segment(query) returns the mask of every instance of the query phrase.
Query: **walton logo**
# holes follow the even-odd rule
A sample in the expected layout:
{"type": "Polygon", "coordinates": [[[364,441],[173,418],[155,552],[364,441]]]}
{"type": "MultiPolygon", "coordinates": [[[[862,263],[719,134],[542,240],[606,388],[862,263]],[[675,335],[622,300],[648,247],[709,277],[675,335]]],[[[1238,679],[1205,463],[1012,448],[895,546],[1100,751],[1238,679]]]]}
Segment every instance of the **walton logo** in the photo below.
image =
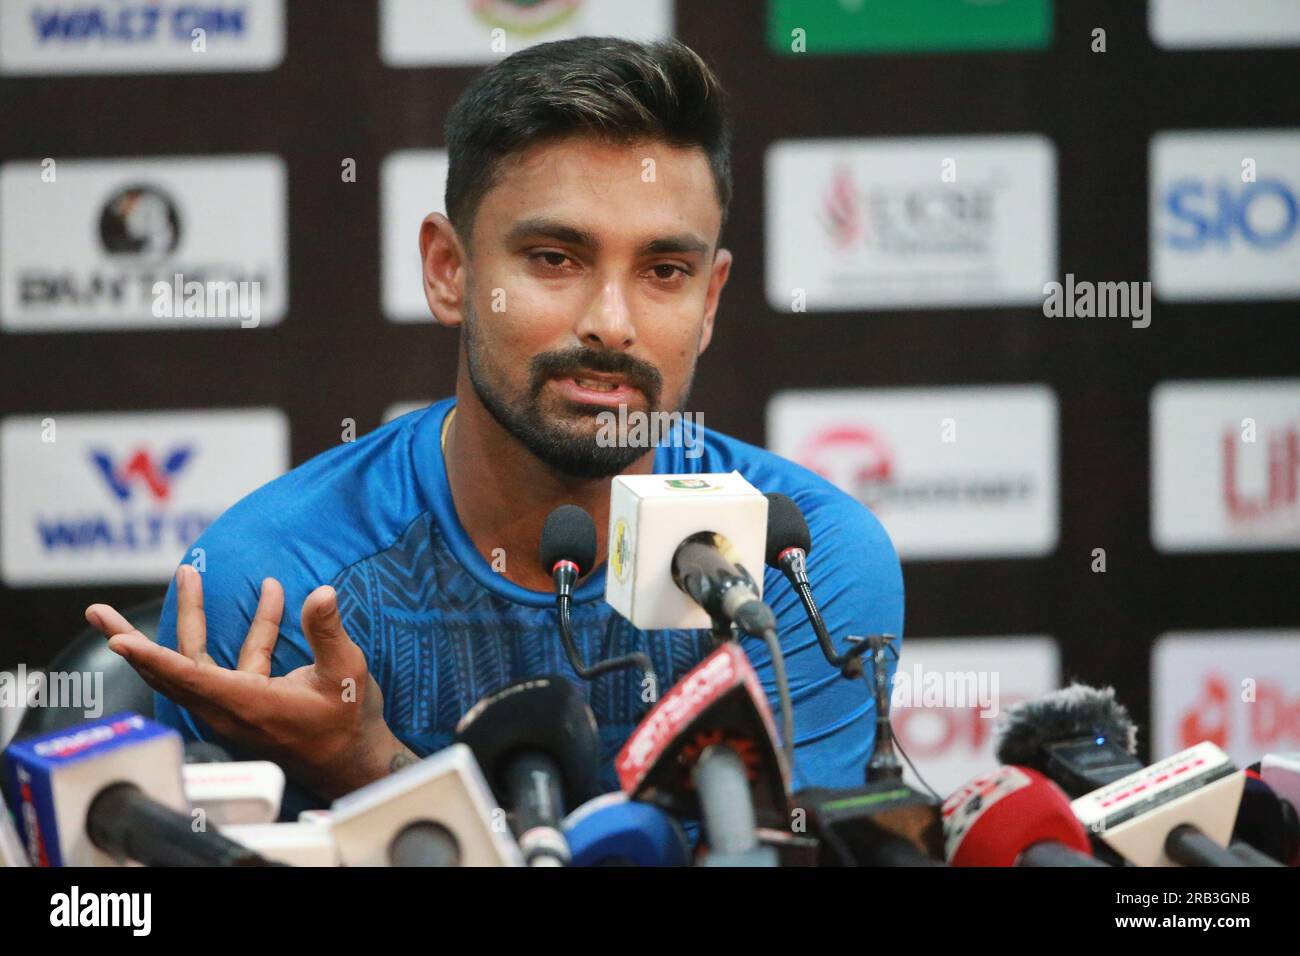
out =
{"type": "Polygon", "coordinates": [[[171,452],[159,466],[150,454],[143,450],[137,451],[121,469],[115,468],[113,460],[106,452],[92,450],[90,456],[117,499],[123,502],[131,501],[134,484],[145,484],[155,501],[164,502],[169,498],[173,479],[185,466],[193,455],[193,447],[181,446],[171,452]]]}
{"type": "Polygon", "coordinates": [[[37,531],[45,551],[85,552],[99,550],[118,553],[136,553],[187,546],[205,530],[216,516],[205,510],[179,507],[175,504],[173,490],[178,475],[196,454],[191,445],[179,445],[160,460],[147,451],[139,450],[127,456],[122,464],[110,453],[91,448],[88,457],[119,507],[72,511],[59,514],[36,515],[37,531]],[[137,492],[138,485],[146,489],[144,493],[137,492]]]}

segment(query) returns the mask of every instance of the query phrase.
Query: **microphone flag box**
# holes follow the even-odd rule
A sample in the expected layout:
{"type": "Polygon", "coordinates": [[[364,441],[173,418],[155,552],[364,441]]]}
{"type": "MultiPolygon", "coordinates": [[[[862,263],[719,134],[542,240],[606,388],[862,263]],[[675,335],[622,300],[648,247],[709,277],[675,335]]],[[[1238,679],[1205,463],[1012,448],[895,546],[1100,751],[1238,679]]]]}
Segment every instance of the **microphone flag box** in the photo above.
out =
{"type": "Polygon", "coordinates": [[[429,823],[440,825],[451,834],[460,854],[460,865],[474,867],[522,866],[524,857],[506,827],[504,811],[500,811],[470,747],[457,742],[432,755],[337,799],[332,805],[328,823],[342,866],[389,866],[389,849],[396,837],[410,824],[429,823]]]}
{"type": "Polygon", "coordinates": [[[119,862],[92,844],[85,829],[90,804],[103,789],[115,783],[131,783],[152,799],[179,811],[189,813],[182,782],[183,745],[180,735],[174,730],[133,713],[122,712],[12,743],[5,751],[5,769],[15,807],[20,835],[33,866],[114,866],[119,862]]]}
{"type": "Polygon", "coordinates": [[[788,830],[790,826],[790,770],[776,744],[776,728],[760,682],[745,652],[733,641],[720,645],[664,694],[629,737],[615,758],[614,765],[621,789],[632,799],[651,803],[677,815],[699,820],[702,812],[690,773],[704,751],[715,744],[728,744],[742,757],[750,782],[756,822],[761,827],[788,830]]]}
{"type": "Polygon", "coordinates": [[[1213,743],[1204,741],[1072,801],[1071,806],[1078,820],[1093,834],[1137,866],[1176,866],[1165,850],[1166,835],[1179,824],[1193,824],[1222,847],[1229,846],[1245,782],[1245,774],[1234,766],[1227,754],[1213,743]]]}
{"type": "Polygon", "coordinates": [[[640,629],[698,629],[711,627],[710,616],[673,583],[671,566],[674,553],[687,537],[702,532],[716,533],[730,545],[725,557],[748,572],[754,581],[756,594],[762,596],[768,503],[766,497],[735,471],[725,474],[631,475],[612,479],[605,599],[618,613],[640,629]]]}

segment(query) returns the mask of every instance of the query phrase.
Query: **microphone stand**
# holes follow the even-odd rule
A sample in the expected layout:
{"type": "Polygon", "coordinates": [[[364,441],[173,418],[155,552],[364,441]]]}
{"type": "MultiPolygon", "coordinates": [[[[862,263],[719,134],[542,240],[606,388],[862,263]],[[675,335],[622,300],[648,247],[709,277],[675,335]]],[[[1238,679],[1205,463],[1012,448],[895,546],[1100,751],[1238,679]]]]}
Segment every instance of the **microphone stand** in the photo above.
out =
{"type": "Polygon", "coordinates": [[[553,572],[557,588],[556,601],[561,641],[570,665],[580,679],[590,682],[607,673],[626,668],[638,668],[650,682],[652,691],[651,702],[658,699],[657,677],[650,659],[645,653],[633,652],[624,656],[601,661],[589,668],[585,666],[576,646],[572,631],[571,620],[572,591],[577,578],[578,569],[576,564],[567,560],[557,562],[553,572]]]}

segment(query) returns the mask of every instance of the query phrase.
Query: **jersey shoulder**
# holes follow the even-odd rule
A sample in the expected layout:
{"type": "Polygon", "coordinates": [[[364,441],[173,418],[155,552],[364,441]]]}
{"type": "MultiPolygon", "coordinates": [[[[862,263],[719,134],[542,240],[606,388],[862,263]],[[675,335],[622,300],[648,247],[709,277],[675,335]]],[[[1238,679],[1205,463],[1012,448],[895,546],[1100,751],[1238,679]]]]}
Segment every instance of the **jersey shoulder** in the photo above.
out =
{"type": "Polygon", "coordinates": [[[767,450],[714,431],[707,431],[704,436],[703,471],[714,472],[738,471],[763,493],[776,492],[789,496],[798,505],[810,527],[815,550],[820,540],[830,539],[837,547],[852,542],[857,547],[896,564],[898,559],[888,534],[879,520],[869,508],[821,476],[807,468],[767,450]]]}

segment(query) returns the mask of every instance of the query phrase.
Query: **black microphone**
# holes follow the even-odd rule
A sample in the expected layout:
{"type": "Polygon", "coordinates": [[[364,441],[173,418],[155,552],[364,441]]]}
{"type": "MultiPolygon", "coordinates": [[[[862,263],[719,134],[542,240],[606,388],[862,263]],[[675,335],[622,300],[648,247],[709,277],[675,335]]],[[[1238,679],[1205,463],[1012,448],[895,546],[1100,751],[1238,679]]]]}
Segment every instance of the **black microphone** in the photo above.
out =
{"type": "Polygon", "coordinates": [[[577,581],[593,569],[597,551],[596,527],[586,510],[577,505],[567,504],[558,507],[549,514],[544,524],[539,545],[540,558],[543,570],[552,575],[556,590],[556,600],[561,641],[570,665],[580,678],[589,682],[606,673],[625,668],[640,669],[652,692],[648,697],[652,701],[658,698],[657,681],[650,658],[646,654],[637,652],[599,662],[588,669],[582,660],[572,634],[571,611],[573,590],[577,581]]]}
{"type": "Polygon", "coordinates": [[[1003,764],[1029,767],[1045,775],[1063,789],[1073,800],[1141,769],[1144,765],[1134,756],[1137,730],[1125,707],[1115,699],[1113,688],[1099,689],[1080,684],[1074,685],[1010,707],[1006,713],[996,751],[997,759],[1003,764]]]}
{"type": "Polygon", "coordinates": [[[566,809],[576,807],[596,794],[600,745],[595,718],[581,693],[562,676],[544,676],[522,680],[480,701],[463,716],[457,728],[455,741],[469,745],[499,803],[513,814],[517,837],[527,863],[532,866],[568,865],[571,853],[561,828],[566,809]]]}
{"type": "Polygon", "coordinates": [[[96,846],[115,857],[132,859],[151,866],[200,866],[237,867],[274,865],[258,854],[214,831],[193,831],[191,816],[153,800],[132,783],[122,782],[105,787],[93,798],[86,815],[86,833],[96,846]]]}
{"type": "Polygon", "coordinates": [[[1290,803],[1280,798],[1271,786],[1260,777],[1261,763],[1257,762],[1246,768],[1246,780],[1232,835],[1232,841],[1245,843],[1276,861],[1292,865],[1300,855],[1300,820],[1290,803]]]}
{"type": "Polygon", "coordinates": [[[812,593],[806,562],[812,546],[810,529],[798,505],[787,495],[774,492],[766,494],[769,503],[765,559],[768,565],[783,572],[799,597],[825,658],[846,679],[863,679],[872,690],[875,699],[877,724],[872,753],[866,769],[867,781],[900,780],[903,774],[902,765],[895,753],[893,732],[889,714],[889,690],[884,650],[893,639],[892,635],[875,635],[865,638],[850,638],[855,644],[844,654],[837,653],[812,593]],[[874,680],[867,679],[861,657],[869,650],[874,652],[875,665],[874,680]]]}
{"type": "Polygon", "coordinates": [[[671,563],[672,578],[675,584],[714,619],[716,632],[718,622],[733,623],[744,631],[757,635],[776,631],[776,619],[769,607],[758,597],[756,585],[749,573],[731,561],[724,552],[729,549],[724,540],[714,532],[699,532],[686,538],[675,551],[671,563]]]}

